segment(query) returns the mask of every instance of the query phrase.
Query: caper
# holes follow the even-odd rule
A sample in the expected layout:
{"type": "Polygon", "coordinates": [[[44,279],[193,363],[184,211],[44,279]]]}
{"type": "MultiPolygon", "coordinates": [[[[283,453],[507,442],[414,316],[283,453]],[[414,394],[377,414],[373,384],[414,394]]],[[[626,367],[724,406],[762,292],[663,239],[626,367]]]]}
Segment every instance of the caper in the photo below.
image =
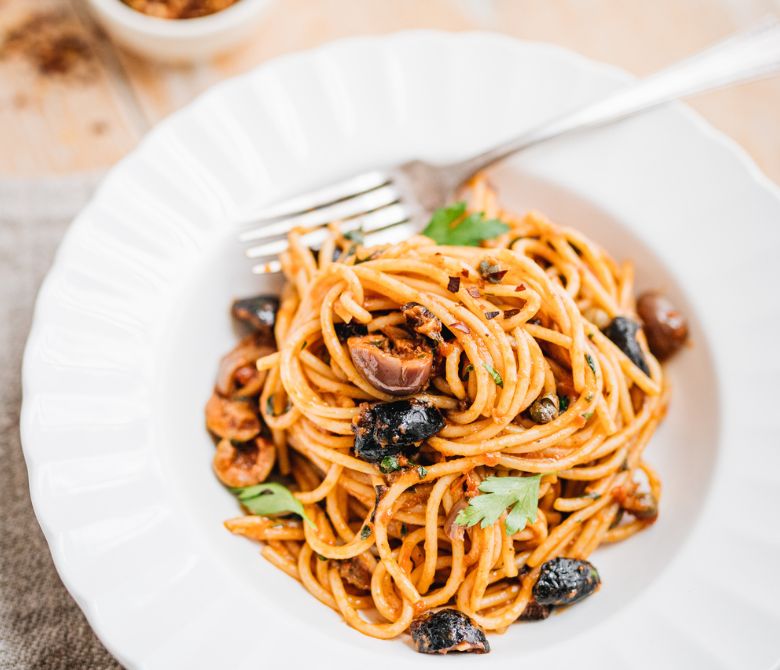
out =
{"type": "Polygon", "coordinates": [[[529,415],[534,422],[538,424],[545,424],[558,417],[559,409],[559,400],[557,394],[547,394],[538,398],[533,402],[528,411],[529,415]]]}

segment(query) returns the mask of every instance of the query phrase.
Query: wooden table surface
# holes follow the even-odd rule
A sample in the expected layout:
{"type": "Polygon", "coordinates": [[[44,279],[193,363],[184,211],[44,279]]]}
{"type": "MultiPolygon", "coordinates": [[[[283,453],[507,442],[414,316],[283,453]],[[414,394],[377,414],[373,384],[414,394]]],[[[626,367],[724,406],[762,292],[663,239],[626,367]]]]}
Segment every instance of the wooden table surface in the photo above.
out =
{"type": "MultiPolygon", "coordinates": [[[[735,30],[745,28],[767,14],[780,14],[780,0],[275,0],[252,42],[207,64],[173,67],[145,61],[117,49],[92,21],[81,0],[0,0],[0,178],[39,178],[105,170],[131,149],[152,125],[215,82],[244,71],[275,56],[350,35],[386,33],[409,28],[436,28],[456,31],[478,29],[498,31],[526,39],[553,42],[642,75],[670,63],[735,30]],[[58,63],[47,49],[49,39],[63,39],[72,46],[71,60],[58,63]]],[[[698,96],[690,103],[712,123],[737,140],[773,180],[780,182],[780,78],[698,96]]]]}

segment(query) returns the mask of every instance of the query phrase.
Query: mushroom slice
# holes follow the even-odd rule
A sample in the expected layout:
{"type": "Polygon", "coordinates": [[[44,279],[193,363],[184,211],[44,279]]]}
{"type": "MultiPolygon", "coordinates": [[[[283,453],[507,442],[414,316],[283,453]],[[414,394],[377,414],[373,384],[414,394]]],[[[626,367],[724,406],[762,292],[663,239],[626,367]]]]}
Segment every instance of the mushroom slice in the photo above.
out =
{"type": "Polygon", "coordinates": [[[396,396],[411,395],[420,391],[428,385],[433,365],[433,357],[432,352],[412,339],[391,339],[381,334],[370,334],[365,336],[351,337],[347,340],[348,350],[353,363],[362,376],[377,390],[396,396]]]}
{"type": "Polygon", "coordinates": [[[455,609],[449,608],[427,613],[413,620],[410,626],[410,630],[417,652],[431,654],[444,654],[455,651],[460,652],[487,653],[491,650],[483,630],[478,626],[465,614],[455,609]]]}
{"type": "Polygon", "coordinates": [[[259,419],[251,404],[245,401],[225,399],[214,392],[206,406],[206,424],[208,429],[219,437],[240,442],[246,442],[257,436],[261,428],[259,419]]]}
{"type": "Polygon", "coordinates": [[[255,364],[258,359],[274,352],[274,348],[268,344],[263,335],[253,334],[244,338],[229,352],[221,359],[217,376],[216,389],[222,396],[231,396],[236,394],[246,398],[258,394],[262,388],[266,376],[265,372],[257,371],[255,364]]]}
{"type": "Polygon", "coordinates": [[[213,461],[213,467],[220,481],[227,486],[239,488],[258,484],[264,482],[273,468],[276,457],[276,449],[272,442],[262,437],[258,437],[253,443],[235,445],[226,439],[221,440],[218,444],[213,461]]]}

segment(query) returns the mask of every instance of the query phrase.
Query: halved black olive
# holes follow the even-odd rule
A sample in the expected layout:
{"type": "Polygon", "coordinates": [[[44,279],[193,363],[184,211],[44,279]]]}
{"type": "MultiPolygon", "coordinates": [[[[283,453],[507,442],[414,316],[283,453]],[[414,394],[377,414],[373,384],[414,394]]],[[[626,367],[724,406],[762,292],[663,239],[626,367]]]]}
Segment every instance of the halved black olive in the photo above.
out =
{"type": "Polygon", "coordinates": [[[636,339],[636,334],[639,329],[639,325],[634,321],[622,316],[618,316],[613,319],[603,332],[633,363],[647,375],[651,374],[643,353],[636,339]]]}
{"type": "Polygon", "coordinates": [[[276,316],[279,306],[279,300],[277,296],[265,295],[260,295],[247,298],[234,300],[231,310],[233,317],[240,321],[245,323],[255,330],[270,334],[274,328],[276,316]]]}
{"type": "Polygon", "coordinates": [[[384,457],[402,453],[409,455],[415,451],[419,443],[435,434],[444,427],[445,423],[441,412],[430,403],[415,399],[407,399],[392,402],[378,403],[372,405],[364,404],[352,427],[355,437],[354,449],[356,456],[368,462],[379,463],[384,457]]]}
{"type": "Polygon", "coordinates": [[[583,599],[597,590],[600,585],[600,577],[595,567],[587,561],[562,557],[558,557],[543,563],[539,577],[533,588],[533,598],[541,605],[568,605],[583,599]]]}
{"type": "Polygon", "coordinates": [[[418,652],[428,654],[445,654],[453,651],[462,652],[487,653],[491,650],[483,630],[479,627],[465,614],[455,609],[449,608],[433,612],[427,612],[420,617],[413,620],[410,626],[410,632],[418,652]]]}
{"type": "Polygon", "coordinates": [[[419,341],[410,339],[392,339],[380,333],[356,337],[350,337],[347,341],[348,349],[352,362],[363,378],[376,389],[395,396],[412,395],[422,390],[428,385],[433,367],[433,355],[427,347],[421,346],[419,341]]]}

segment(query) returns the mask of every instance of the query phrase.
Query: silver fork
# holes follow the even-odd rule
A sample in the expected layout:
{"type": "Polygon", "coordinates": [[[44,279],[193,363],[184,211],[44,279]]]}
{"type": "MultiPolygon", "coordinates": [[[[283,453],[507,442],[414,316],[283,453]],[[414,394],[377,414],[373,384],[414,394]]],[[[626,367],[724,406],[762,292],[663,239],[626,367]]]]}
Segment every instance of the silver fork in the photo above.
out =
{"type": "Polygon", "coordinates": [[[254,243],[246,249],[247,256],[258,261],[252,271],[258,273],[277,272],[282,267],[276,257],[287,248],[286,236],[292,229],[300,227],[307,229],[302,239],[311,248],[316,248],[326,237],[328,223],[338,222],[343,233],[361,228],[367,245],[387,240],[388,231],[401,240],[402,233],[417,232],[431,212],[453,198],[459,186],[476,173],[521,150],[570,132],[604,125],[691,94],[771,75],[780,71],[780,24],[774,19],[767,19],[749,31],[735,35],[701,52],[648,77],[619,89],[605,98],[557,118],[469,159],[446,165],[435,165],[416,160],[386,169],[370,171],[278,203],[259,212],[246,226],[251,228],[240,234],[240,241],[254,243]]]}

